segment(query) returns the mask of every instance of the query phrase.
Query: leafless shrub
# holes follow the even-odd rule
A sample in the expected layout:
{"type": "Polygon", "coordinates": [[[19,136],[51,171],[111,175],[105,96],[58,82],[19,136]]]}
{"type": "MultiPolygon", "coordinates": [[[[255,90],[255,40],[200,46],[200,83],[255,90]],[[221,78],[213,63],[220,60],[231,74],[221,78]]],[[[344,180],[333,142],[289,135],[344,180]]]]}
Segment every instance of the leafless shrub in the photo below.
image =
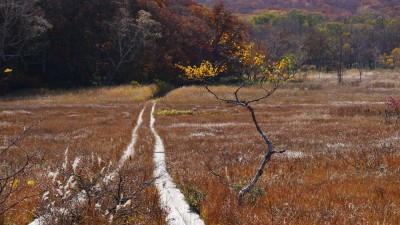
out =
{"type": "MultiPolygon", "coordinates": [[[[4,222],[3,219],[4,214],[25,200],[33,196],[25,193],[25,191],[31,183],[32,181],[21,182],[22,178],[28,167],[31,160],[31,157],[25,149],[19,145],[19,141],[25,137],[34,125],[24,129],[21,133],[11,140],[8,145],[4,146],[0,149],[0,223],[4,222]]],[[[16,124],[14,123],[0,128],[0,131],[4,130],[16,124]]]]}
{"type": "Polygon", "coordinates": [[[68,148],[65,152],[65,159],[63,164],[47,174],[48,182],[43,187],[46,191],[42,197],[40,205],[37,210],[38,221],[42,224],[89,224],[96,223],[100,224],[109,223],[114,223],[119,224],[132,222],[135,215],[140,215],[143,202],[143,191],[148,187],[152,185],[154,180],[151,171],[142,171],[133,175],[128,171],[132,169],[138,169],[139,165],[132,163],[119,169],[115,169],[111,162],[107,163],[100,157],[94,154],[78,157],[73,160],[68,160],[68,148]]]}

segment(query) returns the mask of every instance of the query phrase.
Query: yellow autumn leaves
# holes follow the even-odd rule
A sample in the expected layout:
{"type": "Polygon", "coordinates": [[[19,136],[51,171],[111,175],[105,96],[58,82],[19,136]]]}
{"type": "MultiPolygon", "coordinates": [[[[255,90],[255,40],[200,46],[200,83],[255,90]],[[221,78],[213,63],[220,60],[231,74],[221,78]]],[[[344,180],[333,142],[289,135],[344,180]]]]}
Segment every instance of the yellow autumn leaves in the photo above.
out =
{"type": "Polygon", "coordinates": [[[12,187],[11,187],[13,191],[15,188],[16,188],[19,182],[19,180],[18,179],[14,179],[13,184],[12,182],[12,187]]]}
{"type": "MultiPolygon", "coordinates": [[[[253,72],[252,81],[258,80],[260,81],[279,82],[286,81],[290,78],[291,74],[290,72],[293,68],[293,62],[292,58],[287,56],[276,62],[272,62],[268,61],[265,55],[255,51],[254,49],[254,45],[255,44],[251,43],[242,47],[238,47],[234,54],[234,57],[243,67],[248,68],[253,72]]],[[[203,80],[207,78],[214,77],[220,74],[228,71],[226,63],[219,67],[217,64],[213,64],[209,61],[203,60],[199,66],[183,66],[179,64],[176,64],[177,68],[181,69],[186,77],[187,78],[193,80],[203,80]]]]}
{"type": "Polygon", "coordinates": [[[219,66],[214,66],[208,61],[202,61],[200,65],[201,66],[184,66],[177,64],[176,65],[178,68],[184,71],[185,75],[188,79],[197,79],[202,80],[208,77],[213,77],[221,73],[226,71],[226,67],[225,65],[219,66]]]}
{"type": "MultiPolygon", "coordinates": [[[[14,179],[11,186],[11,189],[14,190],[16,189],[19,183],[19,179],[14,179]]],[[[35,183],[35,181],[33,180],[28,180],[27,183],[28,186],[33,186],[35,183]]]]}
{"type": "Polygon", "coordinates": [[[266,63],[265,58],[266,60],[266,56],[260,53],[254,51],[254,43],[250,43],[250,44],[243,46],[245,47],[239,47],[238,45],[238,50],[234,53],[235,57],[239,59],[242,64],[246,66],[251,67],[257,66],[263,69],[266,63]]]}
{"type": "Polygon", "coordinates": [[[292,69],[293,71],[293,61],[291,57],[287,56],[284,56],[280,61],[269,63],[267,70],[266,68],[266,73],[268,77],[268,80],[272,82],[279,82],[286,81],[290,80],[292,76],[291,71],[292,69]]]}
{"type": "Polygon", "coordinates": [[[6,79],[11,76],[11,74],[13,70],[9,68],[6,68],[2,73],[0,70],[0,81],[3,81],[1,80],[6,79]]]}
{"type": "Polygon", "coordinates": [[[12,69],[8,68],[7,67],[4,71],[4,73],[11,73],[12,71],[12,69]]]}
{"type": "Polygon", "coordinates": [[[385,53],[379,58],[380,62],[383,66],[391,69],[400,68],[400,48],[396,48],[394,49],[393,49],[390,55],[388,55],[385,53]]]}

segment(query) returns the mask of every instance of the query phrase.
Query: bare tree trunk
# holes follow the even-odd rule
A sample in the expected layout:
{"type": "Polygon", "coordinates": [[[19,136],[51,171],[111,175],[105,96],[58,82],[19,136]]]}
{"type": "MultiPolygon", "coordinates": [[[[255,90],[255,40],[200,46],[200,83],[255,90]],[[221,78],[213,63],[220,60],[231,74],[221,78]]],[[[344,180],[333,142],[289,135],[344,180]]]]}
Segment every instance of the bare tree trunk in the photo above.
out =
{"type": "Polygon", "coordinates": [[[121,64],[121,60],[119,60],[117,64],[114,68],[112,68],[109,74],[108,81],[107,79],[107,84],[110,85],[113,81],[119,70],[122,63],[121,64]]]}
{"type": "Polygon", "coordinates": [[[338,83],[341,84],[342,84],[343,74],[341,69],[338,73],[338,83]]]}
{"type": "Polygon", "coordinates": [[[246,107],[250,112],[254,123],[257,129],[257,130],[263,138],[265,142],[267,145],[267,151],[261,164],[256,174],[249,184],[241,189],[238,195],[238,201],[240,205],[242,203],[244,194],[251,190],[258,180],[263,173],[265,167],[268,162],[271,158],[271,156],[275,153],[283,153],[284,151],[277,152],[273,151],[273,147],[272,143],[266,135],[261,129],[259,125],[255,115],[254,110],[250,105],[246,105],[246,107]]]}
{"type": "Polygon", "coordinates": [[[338,81],[339,85],[342,84],[343,78],[343,43],[344,45],[343,41],[343,37],[340,37],[340,41],[339,58],[339,64],[337,69],[338,73],[338,81]]]}
{"type": "Polygon", "coordinates": [[[213,95],[216,99],[222,101],[226,103],[243,107],[247,109],[250,113],[254,124],[267,145],[267,151],[265,154],[264,159],[261,164],[256,174],[249,184],[241,189],[238,195],[238,203],[240,204],[242,203],[244,194],[250,191],[263,173],[265,167],[268,162],[273,154],[278,153],[283,153],[286,151],[274,151],[272,143],[266,135],[262,130],[259,125],[253,109],[250,104],[267,98],[271,96],[277,89],[283,85],[283,81],[278,83],[274,84],[273,88],[265,93],[262,97],[256,98],[252,100],[244,101],[240,100],[238,94],[240,90],[244,85],[244,82],[237,88],[234,94],[236,99],[225,99],[220,97],[215,93],[211,90],[209,88],[206,84],[203,84],[207,91],[213,95]]]}
{"type": "Polygon", "coordinates": [[[338,81],[339,85],[342,84],[343,78],[343,69],[342,60],[342,56],[340,56],[339,63],[337,70],[338,74],[337,73],[338,77],[338,81]]]}

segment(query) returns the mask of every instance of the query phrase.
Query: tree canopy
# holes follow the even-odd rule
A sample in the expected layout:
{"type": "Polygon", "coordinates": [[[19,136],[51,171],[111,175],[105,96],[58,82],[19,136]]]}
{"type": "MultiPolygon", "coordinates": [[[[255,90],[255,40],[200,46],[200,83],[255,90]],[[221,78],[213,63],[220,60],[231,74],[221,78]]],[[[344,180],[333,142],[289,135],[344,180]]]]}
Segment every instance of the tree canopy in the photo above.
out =
{"type": "Polygon", "coordinates": [[[0,92],[5,93],[18,88],[64,88],[125,83],[136,81],[140,83],[147,83],[158,80],[180,84],[185,81],[180,75],[181,70],[175,64],[203,66],[206,60],[214,65],[217,61],[226,71],[218,78],[223,79],[227,76],[243,74],[255,74],[253,58],[245,57],[239,60],[238,55],[246,51],[253,56],[258,53],[272,62],[289,55],[298,69],[303,65],[311,65],[320,70],[337,70],[339,75],[341,70],[347,68],[356,68],[360,69],[380,67],[389,68],[397,68],[397,50],[400,46],[400,18],[365,9],[340,19],[327,16],[324,12],[295,10],[283,11],[272,10],[248,17],[244,20],[220,2],[209,8],[190,0],[171,0],[165,1],[149,0],[6,0],[0,3],[0,71],[10,68],[13,72],[0,81],[0,92]]]}

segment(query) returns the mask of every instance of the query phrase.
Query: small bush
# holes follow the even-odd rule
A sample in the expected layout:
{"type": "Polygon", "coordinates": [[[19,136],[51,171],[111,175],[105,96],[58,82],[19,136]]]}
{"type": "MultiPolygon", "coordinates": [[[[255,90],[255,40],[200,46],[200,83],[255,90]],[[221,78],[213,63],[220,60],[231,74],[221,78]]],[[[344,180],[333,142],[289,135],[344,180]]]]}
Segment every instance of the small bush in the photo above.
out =
{"type": "Polygon", "coordinates": [[[135,87],[140,85],[141,84],[137,81],[133,80],[129,83],[133,86],[135,86],[135,87]]]}
{"type": "Polygon", "coordinates": [[[164,81],[158,80],[157,79],[153,81],[156,85],[156,90],[153,96],[156,97],[161,97],[165,95],[172,90],[176,88],[172,85],[164,81]]]}
{"type": "Polygon", "coordinates": [[[390,122],[391,118],[396,118],[396,122],[398,122],[400,118],[400,99],[397,99],[392,96],[389,96],[385,103],[386,107],[385,112],[385,120],[388,124],[390,122]]]}
{"type": "Polygon", "coordinates": [[[387,105],[389,109],[390,110],[394,111],[398,114],[400,114],[400,99],[397,99],[392,96],[389,96],[389,97],[385,103],[385,105],[387,105]]]}
{"type": "Polygon", "coordinates": [[[205,192],[196,188],[197,187],[190,186],[188,187],[183,189],[183,193],[185,197],[185,200],[188,204],[191,210],[192,211],[197,213],[200,214],[201,208],[201,206],[205,200],[206,196],[205,192]]]}

